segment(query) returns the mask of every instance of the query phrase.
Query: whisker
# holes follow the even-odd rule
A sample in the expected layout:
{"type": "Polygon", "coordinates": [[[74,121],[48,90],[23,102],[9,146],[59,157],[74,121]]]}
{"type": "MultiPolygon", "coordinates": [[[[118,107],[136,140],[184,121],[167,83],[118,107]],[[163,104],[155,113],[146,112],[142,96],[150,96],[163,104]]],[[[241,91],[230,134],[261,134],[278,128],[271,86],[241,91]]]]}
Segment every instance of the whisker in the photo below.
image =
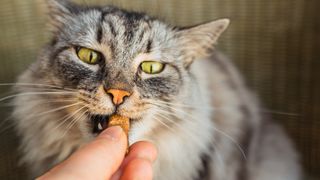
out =
{"type": "MultiPolygon", "coordinates": [[[[163,120],[167,120],[168,121],[177,127],[181,130],[188,134],[191,133],[189,131],[182,127],[183,126],[178,123],[172,120],[167,116],[166,116],[163,114],[158,113],[157,115],[163,118],[163,120]]],[[[175,130],[174,132],[176,132],[175,130]]]]}
{"type": "Polygon", "coordinates": [[[77,90],[75,89],[69,88],[57,86],[48,84],[31,83],[30,83],[0,83],[0,86],[33,86],[37,87],[38,86],[43,87],[41,86],[54,88],[68,90],[73,91],[77,90]]]}
{"type": "MultiPolygon", "coordinates": [[[[218,110],[218,109],[211,108],[205,107],[203,107],[199,105],[199,107],[195,107],[191,106],[189,107],[185,106],[181,106],[173,104],[167,104],[162,102],[162,103],[158,101],[157,102],[153,101],[148,101],[148,103],[162,106],[167,107],[170,109],[176,110],[174,109],[177,109],[173,107],[181,108],[179,107],[183,108],[196,109],[201,109],[214,110],[212,111],[218,110]]],[[[220,110],[223,110],[221,109],[219,107],[219,111],[220,110]]]]}
{"type": "MultiPolygon", "coordinates": [[[[0,134],[4,133],[5,132],[11,128],[15,127],[13,122],[9,122],[11,123],[7,123],[7,125],[0,130],[0,134]]],[[[3,124],[1,126],[5,124],[3,122],[3,124]]]]}
{"type": "Polygon", "coordinates": [[[78,100],[74,98],[64,98],[60,100],[59,99],[57,100],[46,101],[43,103],[49,103],[64,102],[74,102],[78,100]]]}
{"type": "Polygon", "coordinates": [[[233,108],[221,107],[217,108],[211,107],[204,107],[200,104],[195,104],[197,105],[196,107],[192,106],[190,106],[183,104],[177,104],[177,105],[174,103],[170,103],[163,101],[158,101],[156,102],[152,102],[150,103],[154,103],[162,105],[166,105],[168,107],[172,108],[172,106],[182,108],[187,107],[185,108],[196,109],[204,109],[214,111],[228,110],[233,108]]]}
{"type": "MultiPolygon", "coordinates": [[[[175,102],[176,103],[163,101],[161,100],[157,100],[158,103],[161,103],[171,105],[175,105],[183,107],[190,107],[194,108],[195,107],[190,104],[177,103],[175,102]]],[[[196,105],[198,104],[194,104],[192,105],[196,105]]]]}
{"type": "MultiPolygon", "coordinates": [[[[176,122],[172,121],[174,120],[168,119],[170,118],[164,115],[165,114],[157,113],[158,116],[162,117],[163,120],[167,120],[168,122],[176,125],[176,122]]],[[[159,109],[158,108],[158,110],[159,110],[159,109]]]]}
{"type": "MultiPolygon", "coordinates": [[[[243,156],[246,161],[247,159],[247,158],[242,147],[241,147],[239,143],[238,143],[229,135],[221,130],[218,129],[214,126],[212,127],[218,132],[226,137],[232,142],[233,142],[240,151],[243,156]]],[[[196,121],[197,119],[193,116],[188,113],[185,112],[179,109],[174,109],[180,111],[182,113],[183,113],[188,116],[192,119],[196,121]]],[[[187,120],[188,119],[179,118],[183,120],[187,120]]],[[[175,108],[170,107],[173,109],[175,108]]],[[[158,106],[160,106],[159,103],[158,106]]],[[[153,104],[156,105],[158,104],[153,104]]]]}
{"type": "Polygon", "coordinates": [[[77,117],[79,118],[74,118],[69,124],[66,128],[66,131],[63,133],[61,138],[63,138],[67,133],[77,122],[77,121],[81,120],[81,118],[90,110],[88,110],[84,111],[80,116],[77,117]]]}
{"type": "Polygon", "coordinates": [[[247,158],[245,153],[243,149],[239,143],[229,135],[223,131],[221,130],[220,130],[214,126],[213,127],[215,130],[223,135],[233,142],[238,148],[245,160],[247,160],[247,158]]]}
{"type": "Polygon", "coordinates": [[[212,109],[214,108],[205,107],[201,107],[200,108],[200,104],[198,105],[199,107],[195,106],[196,105],[198,104],[193,105],[192,107],[192,105],[184,104],[177,103],[167,102],[159,100],[156,101],[158,102],[152,101],[148,101],[146,102],[153,103],[158,103],[163,105],[167,105],[171,107],[171,106],[175,106],[188,108],[195,109],[212,109]]]}
{"type": "Polygon", "coordinates": [[[194,118],[194,117],[190,115],[191,114],[184,112],[186,111],[180,110],[182,109],[175,108],[171,106],[160,104],[152,103],[150,103],[159,107],[165,108],[169,108],[177,112],[181,112],[181,113],[186,115],[192,118],[193,120],[194,118]]]}
{"type": "Polygon", "coordinates": [[[9,127],[14,127],[14,122],[12,121],[8,121],[14,117],[11,115],[6,118],[7,119],[2,120],[1,124],[0,122],[0,127],[3,127],[7,122],[7,126],[6,126],[0,130],[0,134],[1,134],[8,130],[9,129],[11,128],[9,127]]]}
{"type": "Polygon", "coordinates": [[[301,116],[299,114],[295,113],[290,113],[286,112],[276,111],[263,109],[259,111],[263,113],[277,114],[281,115],[296,116],[301,116]]]}
{"type": "Polygon", "coordinates": [[[75,106],[81,103],[82,102],[78,102],[76,103],[75,103],[67,105],[53,109],[48,111],[42,112],[38,114],[31,114],[26,117],[25,116],[25,120],[30,120],[28,119],[39,117],[47,114],[52,113],[65,109],[69,107],[75,106]]]}
{"type": "Polygon", "coordinates": [[[73,125],[85,115],[89,110],[88,109],[86,110],[76,119],[75,119],[72,121],[71,122],[67,127],[67,129],[71,129],[73,125]]]}
{"type": "Polygon", "coordinates": [[[164,126],[173,132],[175,132],[174,129],[173,129],[165,123],[159,119],[155,117],[153,118],[156,120],[164,126]]]}
{"type": "Polygon", "coordinates": [[[25,93],[21,93],[13,95],[5,96],[7,97],[0,98],[0,102],[2,101],[16,97],[28,95],[54,95],[58,94],[58,95],[60,94],[61,95],[74,94],[78,92],[27,92],[25,93]]]}
{"type": "MultiPolygon", "coordinates": [[[[24,91],[23,89],[23,92],[29,92],[29,90],[31,90],[35,92],[76,92],[78,91],[73,91],[62,89],[51,88],[43,87],[26,87],[24,91]]],[[[14,88],[13,90],[9,91],[9,93],[12,92],[17,92],[14,88]]]]}
{"type": "MultiPolygon", "coordinates": [[[[175,124],[175,125],[183,130],[185,129],[183,128],[182,127],[182,126],[176,122],[170,119],[168,118],[170,117],[165,116],[165,114],[173,116],[177,117],[175,116],[177,115],[171,112],[167,111],[166,111],[160,108],[158,109],[157,110],[157,111],[161,111],[163,114],[158,113],[158,115],[162,117],[172,123],[175,124]]],[[[187,130],[186,132],[188,132],[187,130]]]]}
{"type": "Polygon", "coordinates": [[[85,106],[84,106],[80,108],[71,114],[67,114],[67,115],[56,121],[61,121],[58,125],[53,128],[52,131],[53,132],[60,127],[65,123],[71,118],[81,111],[81,110],[85,108],[85,106]]]}
{"type": "Polygon", "coordinates": [[[65,109],[69,107],[75,106],[81,104],[81,102],[76,102],[78,103],[75,103],[67,105],[54,109],[40,113],[33,117],[41,116],[49,113],[55,112],[60,110],[65,109]]]}
{"type": "MultiPolygon", "coordinates": [[[[170,106],[170,105],[174,106],[190,108],[195,109],[207,109],[216,111],[219,110],[226,110],[230,108],[222,108],[204,107],[199,104],[199,107],[195,106],[191,106],[187,104],[183,104],[177,103],[167,102],[159,100],[158,99],[156,103],[157,103],[170,106]]],[[[295,113],[294,113],[279,111],[265,109],[261,109],[260,112],[264,113],[277,114],[281,115],[296,116],[300,116],[299,114],[295,113]]],[[[150,103],[154,103],[156,102],[152,102],[150,103]]]]}
{"type": "MultiPolygon", "coordinates": [[[[40,103],[43,104],[57,103],[70,102],[74,102],[78,101],[74,98],[63,98],[65,99],[58,100],[54,100],[42,102],[40,103]]],[[[1,102],[0,107],[11,107],[16,105],[12,103],[14,102],[9,102],[7,103],[2,103],[1,102]]]]}

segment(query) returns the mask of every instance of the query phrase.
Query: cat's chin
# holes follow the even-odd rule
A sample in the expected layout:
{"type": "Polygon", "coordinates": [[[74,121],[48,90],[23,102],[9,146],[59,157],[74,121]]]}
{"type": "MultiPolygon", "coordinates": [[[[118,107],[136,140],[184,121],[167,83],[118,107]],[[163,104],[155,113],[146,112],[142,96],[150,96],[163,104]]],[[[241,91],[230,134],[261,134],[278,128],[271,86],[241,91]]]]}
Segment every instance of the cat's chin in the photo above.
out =
{"type": "MultiPolygon", "coordinates": [[[[99,114],[91,115],[90,121],[92,122],[90,122],[92,125],[92,133],[97,135],[99,134],[108,127],[109,120],[112,115],[115,115],[115,113],[113,114],[105,115],[99,114]]],[[[138,119],[129,118],[130,122],[131,125],[131,122],[135,121],[138,119]]]]}

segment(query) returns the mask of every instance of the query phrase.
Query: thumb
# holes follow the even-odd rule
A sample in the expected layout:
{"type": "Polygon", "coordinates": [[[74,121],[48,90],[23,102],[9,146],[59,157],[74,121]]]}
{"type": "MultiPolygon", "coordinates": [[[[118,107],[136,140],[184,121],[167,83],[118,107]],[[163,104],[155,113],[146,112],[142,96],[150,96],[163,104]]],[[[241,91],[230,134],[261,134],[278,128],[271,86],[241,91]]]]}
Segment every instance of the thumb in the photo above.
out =
{"type": "Polygon", "coordinates": [[[123,160],[127,146],[127,141],[126,136],[122,129],[118,126],[114,126],[107,129],[100,134],[95,140],[81,148],[72,155],[65,161],[57,166],[46,174],[38,179],[70,179],[68,180],[77,179],[109,179],[114,174],[121,164],[123,160]]]}

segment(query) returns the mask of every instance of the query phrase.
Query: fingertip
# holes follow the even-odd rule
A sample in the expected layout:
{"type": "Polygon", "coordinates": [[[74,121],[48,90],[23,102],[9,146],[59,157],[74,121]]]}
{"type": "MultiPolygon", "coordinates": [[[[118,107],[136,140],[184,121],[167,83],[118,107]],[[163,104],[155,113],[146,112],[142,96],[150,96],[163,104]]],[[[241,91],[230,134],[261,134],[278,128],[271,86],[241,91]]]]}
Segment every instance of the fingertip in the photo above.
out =
{"type": "Polygon", "coordinates": [[[101,133],[98,137],[101,138],[107,138],[114,141],[117,141],[124,136],[125,136],[125,134],[121,127],[119,126],[113,126],[108,128],[102,132],[101,133]]]}
{"type": "Polygon", "coordinates": [[[153,176],[152,164],[151,163],[149,160],[141,158],[136,158],[129,162],[125,168],[124,172],[120,179],[121,180],[142,179],[145,180],[152,180],[153,176]]]}
{"type": "Polygon", "coordinates": [[[138,158],[148,160],[150,163],[151,164],[156,160],[157,156],[157,150],[155,146],[152,143],[144,141],[134,143],[132,146],[130,146],[128,155],[127,155],[122,163],[121,167],[118,170],[113,176],[112,179],[119,179],[119,177],[123,174],[124,170],[131,161],[138,158]]]}
{"type": "Polygon", "coordinates": [[[157,148],[152,143],[145,141],[141,141],[136,143],[131,146],[130,147],[129,155],[127,156],[130,156],[147,159],[151,162],[154,162],[156,160],[157,156],[157,148]]]}

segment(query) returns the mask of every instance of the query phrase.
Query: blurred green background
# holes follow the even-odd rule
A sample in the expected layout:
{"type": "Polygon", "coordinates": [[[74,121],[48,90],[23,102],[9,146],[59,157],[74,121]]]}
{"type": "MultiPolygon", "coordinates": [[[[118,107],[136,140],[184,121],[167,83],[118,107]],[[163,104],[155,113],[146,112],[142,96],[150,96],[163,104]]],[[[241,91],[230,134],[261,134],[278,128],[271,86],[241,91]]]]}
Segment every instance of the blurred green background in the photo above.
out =
{"type": "MultiPolygon", "coordinates": [[[[255,91],[268,109],[267,113],[284,126],[294,141],[302,156],[302,163],[307,174],[315,179],[320,179],[320,47],[320,18],[319,14],[320,0],[196,0],[112,0],[78,0],[77,2],[84,4],[113,4],[130,9],[147,12],[160,18],[174,25],[191,25],[219,18],[226,17],[231,18],[231,25],[228,30],[219,41],[218,49],[224,51],[234,62],[245,76],[249,87],[255,91]]],[[[44,0],[1,0],[0,13],[0,83],[14,82],[17,75],[36,59],[37,53],[41,47],[49,40],[50,34],[46,31],[47,11],[44,0]]],[[[0,131],[0,179],[24,179],[25,175],[24,168],[17,166],[18,158],[17,147],[18,141],[11,129],[13,125],[4,120],[8,117],[10,108],[0,103],[1,122],[0,131]]],[[[9,87],[0,86],[1,98],[8,93],[9,87]]]]}

